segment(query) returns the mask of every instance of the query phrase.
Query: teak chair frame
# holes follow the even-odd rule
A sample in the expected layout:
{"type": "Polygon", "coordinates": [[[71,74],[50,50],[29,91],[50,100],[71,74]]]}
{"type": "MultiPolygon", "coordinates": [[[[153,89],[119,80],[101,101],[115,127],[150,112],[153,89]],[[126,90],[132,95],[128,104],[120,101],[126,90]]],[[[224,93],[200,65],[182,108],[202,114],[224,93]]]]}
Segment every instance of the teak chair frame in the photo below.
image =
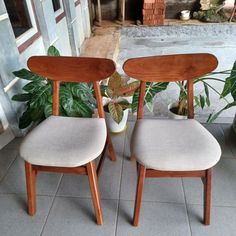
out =
{"type": "MultiPolygon", "coordinates": [[[[124,64],[123,68],[126,74],[135,79],[141,80],[137,116],[137,120],[142,119],[143,117],[144,95],[145,97],[146,82],[171,82],[187,80],[188,111],[188,119],[194,119],[193,92],[193,79],[202,76],[212,71],[217,67],[218,63],[217,59],[212,54],[178,54],[180,55],[158,56],[139,58],[128,59],[124,64]]],[[[145,166],[137,162],[138,179],[137,184],[135,204],[133,220],[133,225],[138,226],[139,222],[142,196],[145,178],[181,177],[201,177],[204,185],[204,224],[209,226],[210,222],[212,174],[212,168],[204,170],[192,171],[163,171],[146,168],[145,166]]],[[[136,159],[133,153],[130,157],[136,159]]]]}
{"type": "MultiPolygon", "coordinates": [[[[75,57],[60,57],[38,56],[29,58],[28,63],[28,67],[35,73],[45,77],[53,81],[53,107],[52,114],[55,116],[59,116],[59,90],[61,82],[89,82],[93,83],[96,98],[97,102],[98,114],[100,118],[105,118],[100,89],[99,81],[107,78],[115,72],[115,65],[113,61],[108,59],[75,57]]],[[[99,162],[97,169],[96,168],[94,160],[83,166],[73,167],[63,167],[34,165],[25,161],[26,182],[28,203],[28,214],[32,216],[36,213],[36,176],[39,171],[66,173],[72,173],[82,175],[88,175],[90,187],[97,223],[99,225],[103,224],[102,209],[101,210],[100,196],[98,184],[98,177],[100,174],[104,162],[106,150],[108,149],[112,161],[116,161],[116,156],[108,130],[107,135],[106,143],[99,162]]]]}

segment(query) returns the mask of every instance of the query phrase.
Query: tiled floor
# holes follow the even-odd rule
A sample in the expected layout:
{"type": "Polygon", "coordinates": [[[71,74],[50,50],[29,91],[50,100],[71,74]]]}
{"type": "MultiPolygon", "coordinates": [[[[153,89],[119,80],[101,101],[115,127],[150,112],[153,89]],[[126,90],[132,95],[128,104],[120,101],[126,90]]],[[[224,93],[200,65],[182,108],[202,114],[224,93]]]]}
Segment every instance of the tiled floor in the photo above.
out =
{"type": "Polygon", "coordinates": [[[28,216],[26,212],[26,202],[24,169],[23,162],[18,156],[18,149],[21,139],[16,139],[0,151],[0,235],[21,236],[48,235],[52,236],[65,235],[69,236],[76,235],[91,236],[95,235],[110,236],[115,235],[119,236],[146,235],[151,236],[168,235],[181,236],[195,235],[204,236],[232,236],[236,235],[236,137],[231,131],[229,125],[205,125],[220,143],[223,151],[222,159],[216,167],[214,172],[213,191],[212,222],[210,226],[203,226],[202,221],[202,184],[200,179],[149,179],[145,181],[145,186],[139,227],[133,227],[131,223],[133,211],[136,182],[136,168],[134,162],[129,162],[129,142],[134,122],[129,122],[128,129],[125,133],[112,136],[118,159],[115,163],[107,159],[99,182],[102,200],[102,207],[105,221],[103,226],[96,226],[87,177],[83,176],[40,173],[37,182],[37,213],[35,217],[28,216]]]}

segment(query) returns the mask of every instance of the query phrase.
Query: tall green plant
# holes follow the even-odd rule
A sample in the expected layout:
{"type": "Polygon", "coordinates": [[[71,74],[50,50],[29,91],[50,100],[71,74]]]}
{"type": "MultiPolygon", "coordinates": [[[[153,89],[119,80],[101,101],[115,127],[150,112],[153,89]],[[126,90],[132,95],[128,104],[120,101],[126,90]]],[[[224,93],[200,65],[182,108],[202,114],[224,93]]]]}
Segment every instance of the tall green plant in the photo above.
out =
{"type": "MultiPolygon", "coordinates": [[[[21,70],[13,72],[13,74],[21,79],[29,81],[22,89],[24,92],[20,94],[17,94],[12,97],[12,100],[20,102],[24,102],[26,104],[26,108],[19,120],[19,128],[23,129],[27,127],[33,123],[38,123],[40,122],[52,114],[52,82],[46,78],[38,75],[26,69],[21,69],[21,70]]],[[[94,109],[96,106],[96,101],[93,95],[93,90],[89,84],[85,83],[62,83],[60,87],[60,115],[65,116],[72,116],[91,117],[94,109]]],[[[54,46],[50,46],[48,50],[47,55],[52,56],[60,56],[59,52],[54,46]]]]}
{"type": "MultiPolygon", "coordinates": [[[[201,83],[203,88],[201,93],[194,96],[194,103],[195,107],[199,107],[203,110],[206,106],[210,108],[211,102],[210,95],[210,91],[216,93],[219,97],[219,99],[224,99],[226,106],[219,111],[215,113],[210,114],[208,118],[207,122],[211,123],[225,110],[231,107],[236,105],[236,60],[232,68],[233,69],[218,72],[214,72],[207,74],[202,77],[194,79],[194,85],[201,83]],[[216,81],[222,83],[224,87],[222,92],[213,87],[209,82],[212,81],[216,81]],[[225,96],[231,94],[233,101],[229,102],[225,96]],[[227,75],[226,79],[218,78],[223,75],[227,75]]],[[[176,82],[179,88],[179,94],[178,101],[177,114],[182,115],[187,115],[187,81],[182,81],[180,82],[176,82]]]]}

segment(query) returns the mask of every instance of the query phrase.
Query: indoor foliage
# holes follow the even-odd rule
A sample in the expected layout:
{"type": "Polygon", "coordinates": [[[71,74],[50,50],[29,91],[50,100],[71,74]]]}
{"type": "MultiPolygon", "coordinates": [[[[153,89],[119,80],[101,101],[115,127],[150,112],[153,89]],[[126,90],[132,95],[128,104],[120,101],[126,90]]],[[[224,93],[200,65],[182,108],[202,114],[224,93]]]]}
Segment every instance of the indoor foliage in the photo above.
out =
{"type": "MultiPolygon", "coordinates": [[[[21,79],[31,81],[22,88],[24,92],[20,94],[17,94],[12,97],[12,100],[20,102],[24,102],[26,104],[26,108],[19,120],[19,128],[23,129],[29,126],[33,123],[37,124],[52,114],[52,81],[47,79],[32,72],[26,69],[21,69],[21,70],[13,72],[13,74],[21,79]]],[[[74,117],[78,116],[85,117],[91,117],[96,106],[96,101],[93,95],[93,90],[90,84],[84,83],[61,83],[60,88],[60,115],[74,117]]],[[[59,51],[53,46],[49,47],[47,55],[50,56],[60,56],[59,51]]]]}

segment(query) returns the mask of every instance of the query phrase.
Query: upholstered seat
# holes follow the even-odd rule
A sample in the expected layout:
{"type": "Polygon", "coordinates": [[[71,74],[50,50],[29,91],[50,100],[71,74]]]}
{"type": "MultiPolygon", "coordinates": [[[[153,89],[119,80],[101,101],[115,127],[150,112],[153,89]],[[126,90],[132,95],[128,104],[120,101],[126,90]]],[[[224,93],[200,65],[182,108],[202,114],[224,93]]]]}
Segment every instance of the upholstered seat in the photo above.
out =
{"type": "Polygon", "coordinates": [[[148,168],[164,171],[186,171],[205,170],[211,168],[219,161],[221,154],[220,146],[213,136],[197,121],[192,119],[186,120],[157,120],[143,119],[137,121],[135,127],[133,135],[131,149],[137,160],[140,163],[148,168]]]}
{"type": "Polygon", "coordinates": [[[107,136],[106,129],[105,119],[101,118],[77,118],[54,116],[48,118],[35,128],[26,137],[20,147],[20,153],[21,157],[31,164],[36,165],[66,167],[75,167],[84,165],[98,157],[102,152],[104,148],[107,136]]]}

